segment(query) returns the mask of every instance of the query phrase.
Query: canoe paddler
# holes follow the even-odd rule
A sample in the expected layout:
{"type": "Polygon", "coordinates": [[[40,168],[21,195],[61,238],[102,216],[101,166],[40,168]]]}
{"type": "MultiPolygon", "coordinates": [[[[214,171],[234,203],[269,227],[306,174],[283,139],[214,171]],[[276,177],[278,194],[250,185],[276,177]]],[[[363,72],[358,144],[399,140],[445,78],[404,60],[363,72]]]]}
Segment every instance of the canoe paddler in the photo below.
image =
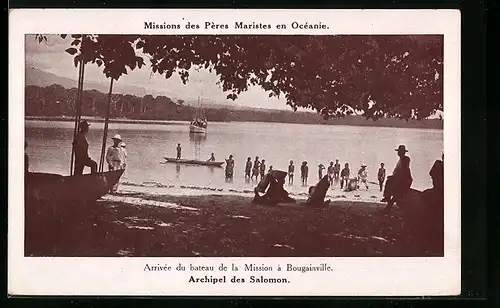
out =
{"type": "Polygon", "coordinates": [[[83,171],[86,166],[91,168],[91,173],[97,173],[97,163],[89,157],[88,152],[89,145],[86,139],[86,137],[89,131],[90,124],[85,120],[80,123],[79,127],[79,131],[76,136],[73,142],[73,147],[75,155],[75,164],[74,175],[82,175],[83,171]]]}
{"type": "Polygon", "coordinates": [[[211,157],[206,161],[208,162],[215,162],[215,157],[214,153],[211,153],[211,157]]]}

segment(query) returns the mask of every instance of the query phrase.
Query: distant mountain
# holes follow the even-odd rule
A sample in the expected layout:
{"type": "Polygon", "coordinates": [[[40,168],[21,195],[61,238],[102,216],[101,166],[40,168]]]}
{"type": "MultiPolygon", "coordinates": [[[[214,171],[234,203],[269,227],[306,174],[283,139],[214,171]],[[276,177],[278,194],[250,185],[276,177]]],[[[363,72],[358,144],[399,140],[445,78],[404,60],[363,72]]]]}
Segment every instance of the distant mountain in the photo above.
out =
{"type": "MultiPolygon", "coordinates": [[[[77,86],[77,80],[59,76],[55,74],[38,69],[32,66],[27,65],[25,68],[25,85],[27,86],[31,85],[41,87],[47,87],[54,84],[58,84],[67,89],[76,88],[77,86]]],[[[160,95],[169,97],[175,101],[183,98],[175,96],[170,93],[163,93],[131,85],[115,84],[113,92],[119,94],[128,94],[141,97],[149,94],[156,97],[160,95]]],[[[211,100],[203,99],[202,104],[204,107],[216,109],[254,110],[264,111],[273,109],[256,108],[246,107],[230,102],[219,103],[211,100]]],[[[85,81],[84,90],[91,90],[93,89],[106,94],[109,90],[109,84],[85,81]]],[[[186,99],[184,104],[188,106],[198,107],[198,100],[186,99]]]]}
{"type": "MultiPolygon", "coordinates": [[[[76,88],[77,86],[77,80],[56,75],[30,66],[25,66],[25,86],[32,85],[42,87],[46,87],[53,84],[57,84],[67,89],[76,88]]],[[[139,96],[144,96],[148,94],[155,96],[163,94],[150,91],[144,88],[131,85],[115,84],[113,91],[114,93],[125,94],[129,94],[139,96]]],[[[90,90],[94,89],[101,92],[106,93],[109,91],[109,84],[106,84],[86,81],[84,86],[85,90],[90,90]]]]}

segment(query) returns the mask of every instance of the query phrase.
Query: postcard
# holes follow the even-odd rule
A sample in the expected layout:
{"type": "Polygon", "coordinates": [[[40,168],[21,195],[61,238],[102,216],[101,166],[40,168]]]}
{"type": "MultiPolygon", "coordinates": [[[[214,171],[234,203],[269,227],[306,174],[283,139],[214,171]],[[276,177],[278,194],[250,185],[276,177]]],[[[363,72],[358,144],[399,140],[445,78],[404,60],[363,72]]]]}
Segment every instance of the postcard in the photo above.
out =
{"type": "Polygon", "coordinates": [[[22,9],[9,12],[9,116],[8,291],[9,295],[246,296],[410,296],[459,295],[461,286],[460,95],[460,12],[456,10],[105,10],[38,10],[22,9]]]}

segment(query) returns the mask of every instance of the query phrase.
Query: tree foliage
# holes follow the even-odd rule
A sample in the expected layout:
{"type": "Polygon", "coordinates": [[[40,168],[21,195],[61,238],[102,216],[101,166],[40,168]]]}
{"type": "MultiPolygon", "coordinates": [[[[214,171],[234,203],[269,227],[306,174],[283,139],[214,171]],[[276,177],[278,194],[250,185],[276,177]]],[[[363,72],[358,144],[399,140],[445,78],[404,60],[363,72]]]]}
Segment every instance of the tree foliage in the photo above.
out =
{"type": "Polygon", "coordinates": [[[215,72],[223,91],[228,93],[227,98],[234,100],[252,85],[261,87],[272,97],[284,97],[287,103],[295,110],[299,107],[312,108],[326,118],[361,112],[366,118],[395,117],[407,119],[422,119],[431,115],[437,110],[443,110],[443,37],[436,35],[353,35],[313,36],[240,36],[232,35],[224,36],[105,35],[71,35],[71,45],[66,51],[75,57],[75,65],[82,56],[85,62],[103,66],[103,74],[116,80],[127,71],[143,67],[145,56],[149,59],[152,72],[170,78],[177,73],[185,84],[189,81],[190,68],[202,68],[215,72]]]}

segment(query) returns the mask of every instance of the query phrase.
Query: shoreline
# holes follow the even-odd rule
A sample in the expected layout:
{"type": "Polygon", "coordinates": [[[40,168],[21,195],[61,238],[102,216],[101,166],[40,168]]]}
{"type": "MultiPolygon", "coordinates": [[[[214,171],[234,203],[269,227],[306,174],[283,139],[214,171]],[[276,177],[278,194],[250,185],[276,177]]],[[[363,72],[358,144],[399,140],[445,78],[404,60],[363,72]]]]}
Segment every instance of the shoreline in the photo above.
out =
{"type": "Polygon", "coordinates": [[[249,197],[216,195],[204,196],[176,196],[121,193],[116,195],[107,195],[93,205],[78,206],[72,205],[61,205],[71,209],[66,217],[59,217],[54,223],[49,224],[42,218],[36,223],[32,221],[26,224],[27,230],[25,255],[35,257],[214,257],[414,257],[442,256],[444,249],[432,241],[441,237],[427,234],[418,237],[405,227],[404,216],[397,209],[389,215],[381,215],[378,211],[382,205],[347,201],[335,201],[331,206],[319,208],[298,204],[280,204],[275,207],[254,205],[249,197]]]}
{"type": "MultiPolygon", "coordinates": [[[[142,124],[165,125],[182,125],[189,124],[191,121],[169,120],[144,120],[136,119],[116,118],[109,120],[109,123],[126,124],[142,124]]],[[[285,124],[308,125],[344,126],[374,127],[385,128],[400,128],[404,129],[443,130],[443,127],[439,128],[425,127],[406,127],[402,126],[374,125],[356,125],[334,124],[314,124],[306,123],[284,122],[276,122],[270,121],[266,122],[258,121],[241,121],[242,123],[278,123],[285,124]]],[[[54,116],[25,116],[25,121],[29,121],[64,122],[74,122],[74,117],[54,116]]],[[[97,123],[104,123],[104,118],[100,118],[89,116],[85,116],[84,119],[97,123]]],[[[239,121],[210,121],[213,123],[239,123],[239,121]]]]}

